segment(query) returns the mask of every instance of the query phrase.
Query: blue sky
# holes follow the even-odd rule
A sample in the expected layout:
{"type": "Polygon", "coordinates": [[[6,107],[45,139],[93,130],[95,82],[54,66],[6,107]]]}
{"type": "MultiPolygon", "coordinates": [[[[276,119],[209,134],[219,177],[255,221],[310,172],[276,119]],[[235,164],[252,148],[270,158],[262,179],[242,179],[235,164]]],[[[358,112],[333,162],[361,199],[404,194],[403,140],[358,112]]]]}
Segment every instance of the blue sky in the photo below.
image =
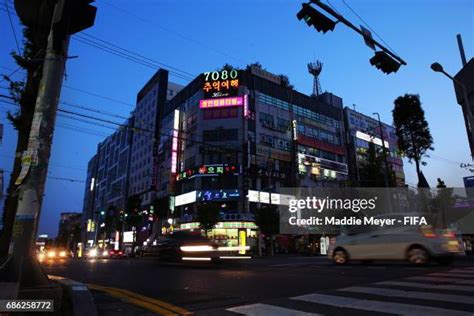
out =
{"type": "MultiPolygon", "coordinates": [[[[359,35],[341,24],[337,25],[334,32],[318,33],[295,17],[301,6],[301,1],[280,0],[182,1],[163,0],[159,1],[144,0],[138,1],[108,0],[95,3],[98,8],[95,26],[83,32],[195,75],[221,66],[226,62],[238,67],[258,61],[271,72],[287,74],[298,91],[311,93],[312,80],[306,69],[306,62],[319,58],[324,64],[321,80],[322,88],[342,97],[346,106],[356,105],[356,109],[369,115],[377,110],[385,122],[390,122],[394,98],[405,93],[416,93],[420,94],[433,137],[435,150],[423,170],[430,184],[435,185],[437,177],[441,177],[449,186],[458,187],[463,186],[462,177],[470,174],[459,167],[459,162],[470,162],[468,145],[460,108],[456,103],[452,84],[448,79],[430,69],[430,63],[439,61],[448,72],[454,74],[462,67],[455,36],[462,33],[467,58],[474,56],[474,2],[467,0],[371,0],[345,1],[409,64],[397,73],[386,76],[368,63],[373,54],[359,35]]],[[[72,38],[69,55],[78,57],[68,61],[65,85],[105,96],[134,105],[137,92],[156,70],[123,59],[79,42],[72,38]]],[[[112,130],[59,117],[60,126],[56,129],[49,171],[51,176],[85,180],[87,162],[95,152],[97,145],[104,137],[82,133],[64,128],[65,124],[96,131],[100,134],[108,134],[112,130]]],[[[40,233],[56,234],[60,212],[82,211],[84,184],[50,179],[47,183],[40,224],[40,233]]],[[[130,106],[85,94],[69,88],[63,88],[61,99],[70,103],[82,105],[125,116],[132,110],[130,106]]],[[[8,53],[17,48],[3,4],[0,8],[0,27],[3,36],[0,46],[0,73],[8,74],[16,68],[8,53]]],[[[0,168],[11,170],[17,135],[5,118],[6,112],[11,106],[0,104],[0,120],[6,125],[0,156],[0,168]]],[[[363,23],[344,5],[343,0],[330,0],[331,4],[342,14],[356,25],[363,23]]],[[[413,184],[417,182],[413,165],[405,164],[407,183],[413,184]]],[[[17,16],[12,17],[17,36],[21,39],[21,29],[17,16]]],[[[186,80],[172,76],[170,80],[186,85],[186,80]]],[[[22,73],[17,73],[14,78],[21,79],[22,73]]],[[[5,94],[7,90],[0,88],[0,93],[5,94]]],[[[78,111],[64,105],[65,109],[78,111]]]]}

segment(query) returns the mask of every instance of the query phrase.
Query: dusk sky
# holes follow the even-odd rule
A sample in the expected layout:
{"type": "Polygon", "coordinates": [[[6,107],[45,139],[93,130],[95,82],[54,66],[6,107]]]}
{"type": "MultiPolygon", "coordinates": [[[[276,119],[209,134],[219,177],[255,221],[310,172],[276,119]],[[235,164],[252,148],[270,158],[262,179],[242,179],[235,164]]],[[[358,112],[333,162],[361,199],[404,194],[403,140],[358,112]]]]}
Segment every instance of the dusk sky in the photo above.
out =
{"type": "MultiPolygon", "coordinates": [[[[448,73],[455,74],[462,66],[455,34],[462,34],[468,60],[474,55],[474,2],[470,0],[361,0],[357,1],[345,0],[408,64],[394,74],[386,75],[368,63],[373,54],[358,34],[341,24],[337,25],[334,32],[319,33],[295,17],[303,2],[290,0],[193,1],[137,1],[107,0],[94,3],[98,8],[95,26],[79,34],[82,39],[88,34],[161,63],[193,75],[218,68],[227,63],[239,68],[258,60],[269,72],[288,75],[297,90],[307,94],[311,94],[312,80],[305,67],[308,62],[317,59],[324,63],[321,79],[322,89],[342,97],[344,104],[368,115],[379,111],[383,122],[392,123],[391,112],[395,98],[406,93],[419,93],[434,140],[435,149],[423,170],[430,185],[435,187],[438,176],[449,186],[463,187],[462,177],[471,174],[458,166],[462,162],[471,162],[465,128],[460,107],[456,102],[452,83],[445,77],[430,70],[430,64],[439,61],[448,73]]],[[[73,104],[85,106],[126,117],[133,108],[137,92],[156,70],[113,55],[79,41],[77,36],[72,36],[69,55],[78,57],[68,60],[61,100],[73,104]],[[103,98],[80,92],[76,89],[107,97],[103,98]]],[[[39,232],[56,236],[60,212],[82,212],[87,163],[94,154],[98,145],[113,130],[58,116],[49,170],[50,176],[81,180],[77,182],[48,179],[44,199],[39,232]]],[[[17,68],[9,54],[17,48],[4,3],[0,11],[0,26],[2,37],[0,44],[0,73],[8,74],[17,68]]],[[[6,126],[0,155],[0,168],[11,171],[16,143],[16,133],[6,118],[7,110],[13,111],[15,107],[0,102],[1,122],[6,126]]],[[[331,5],[357,26],[363,23],[348,9],[343,0],[330,0],[331,5]]],[[[405,162],[406,183],[413,186],[417,183],[414,165],[405,162]]],[[[14,28],[19,41],[22,37],[19,19],[13,15],[14,28]]],[[[190,81],[172,74],[170,80],[183,85],[190,81]]],[[[62,108],[95,116],[99,115],[61,104],[62,108]]],[[[0,94],[7,94],[6,81],[1,81],[0,94]]],[[[21,79],[25,73],[17,72],[12,78],[21,79]]],[[[100,116],[118,122],[123,119],[100,116]]],[[[5,188],[10,179],[6,171],[5,188]]],[[[13,8],[12,0],[8,0],[9,6],[13,8]]]]}

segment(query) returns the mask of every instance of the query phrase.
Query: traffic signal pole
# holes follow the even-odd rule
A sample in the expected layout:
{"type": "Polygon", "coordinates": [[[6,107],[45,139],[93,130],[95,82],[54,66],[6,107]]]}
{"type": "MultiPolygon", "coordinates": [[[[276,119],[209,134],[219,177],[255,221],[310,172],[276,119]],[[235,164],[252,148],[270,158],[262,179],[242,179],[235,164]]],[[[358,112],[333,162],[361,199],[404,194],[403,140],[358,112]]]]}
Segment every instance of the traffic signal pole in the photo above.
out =
{"type": "Polygon", "coordinates": [[[36,258],[35,251],[35,243],[50,155],[55,123],[68,49],[69,35],[62,40],[61,49],[53,48],[54,29],[53,25],[61,16],[65,0],[60,0],[56,3],[53,18],[53,22],[49,34],[42,75],[35,107],[32,125],[29,136],[28,149],[23,153],[22,164],[22,170],[16,183],[20,183],[19,192],[19,199],[13,229],[9,252],[12,258],[13,268],[22,286],[42,285],[48,282],[47,276],[43,273],[36,258]]]}
{"type": "Polygon", "coordinates": [[[318,6],[337,19],[337,22],[341,22],[361,35],[366,39],[374,43],[378,47],[393,58],[403,65],[408,65],[405,61],[398,56],[393,53],[387,48],[381,44],[371,37],[367,39],[367,35],[349,21],[342,16],[320,0],[310,0],[310,2],[318,6]]]}

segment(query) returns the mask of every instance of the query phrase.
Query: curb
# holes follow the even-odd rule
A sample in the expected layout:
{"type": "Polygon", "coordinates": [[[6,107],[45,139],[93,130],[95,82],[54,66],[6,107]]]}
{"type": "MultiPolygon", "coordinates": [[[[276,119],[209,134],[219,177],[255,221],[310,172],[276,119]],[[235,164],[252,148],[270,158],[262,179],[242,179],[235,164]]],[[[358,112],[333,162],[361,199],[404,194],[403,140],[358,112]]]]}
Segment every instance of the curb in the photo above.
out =
{"type": "Polygon", "coordinates": [[[81,315],[96,316],[98,315],[95,303],[92,295],[88,288],[85,284],[59,276],[48,275],[48,278],[52,281],[54,281],[62,285],[65,289],[71,301],[72,307],[73,315],[81,315]]]}

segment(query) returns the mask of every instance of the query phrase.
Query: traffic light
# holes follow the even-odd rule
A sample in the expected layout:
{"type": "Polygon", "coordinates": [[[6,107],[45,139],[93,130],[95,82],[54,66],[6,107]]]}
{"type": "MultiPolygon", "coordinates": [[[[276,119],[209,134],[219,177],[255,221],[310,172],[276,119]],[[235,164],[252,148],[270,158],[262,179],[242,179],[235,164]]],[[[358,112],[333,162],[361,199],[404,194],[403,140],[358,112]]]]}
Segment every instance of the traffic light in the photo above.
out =
{"type": "Polygon", "coordinates": [[[333,31],[337,22],[335,22],[330,19],[309,5],[310,4],[303,3],[302,8],[297,14],[298,21],[304,19],[308,26],[312,26],[316,28],[317,31],[325,33],[330,30],[333,31]]]}
{"type": "Polygon", "coordinates": [[[67,35],[71,35],[93,26],[94,24],[97,8],[89,4],[95,0],[63,0],[64,4],[62,12],[57,12],[58,15],[54,17],[53,24],[53,46],[58,50],[61,46],[61,42],[65,39],[67,35]]]}
{"type": "Polygon", "coordinates": [[[400,63],[399,63],[387,54],[386,52],[382,51],[377,51],[379,52],[375,52],[375,56],[370,59],[370,64],[376,67],[384,72],[384,73],[389,74],[393,72],[397,72],[401,65],[400,63]]]}

